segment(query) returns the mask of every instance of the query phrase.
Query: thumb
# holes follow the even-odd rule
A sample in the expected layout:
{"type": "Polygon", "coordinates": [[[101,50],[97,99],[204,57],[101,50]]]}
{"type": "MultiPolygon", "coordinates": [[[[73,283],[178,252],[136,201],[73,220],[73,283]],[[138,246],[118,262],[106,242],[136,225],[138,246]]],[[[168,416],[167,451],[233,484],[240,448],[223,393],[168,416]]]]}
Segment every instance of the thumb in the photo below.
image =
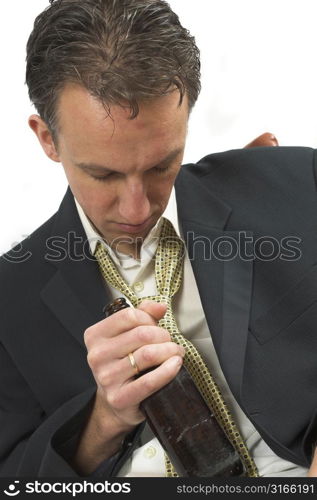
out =
{"type": "Polygon", "coordinates": [[[151,300],[143,300],[138,307],[138,309],[143,311],[145,312],[154,318],[154,320],[158,321],[163,318],[165,314],[167,309],[167,305],[163,303],[159,303],[151,300]]]}

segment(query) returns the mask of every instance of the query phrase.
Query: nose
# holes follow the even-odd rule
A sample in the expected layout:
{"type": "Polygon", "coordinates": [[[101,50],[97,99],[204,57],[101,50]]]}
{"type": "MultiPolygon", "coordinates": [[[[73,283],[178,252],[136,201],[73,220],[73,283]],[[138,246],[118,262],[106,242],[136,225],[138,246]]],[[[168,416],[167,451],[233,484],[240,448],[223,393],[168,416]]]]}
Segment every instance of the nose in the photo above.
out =
{"type": "Polygon", "coordinates": [[[119,205],[119,213],[121,218],[121,222],[128,224],[135,225],[141,224],[150,217],[150,202],[147,195],[147,190],[143,181],[139,179],[126,180],[126,181],[120,192],[119,205]]]}

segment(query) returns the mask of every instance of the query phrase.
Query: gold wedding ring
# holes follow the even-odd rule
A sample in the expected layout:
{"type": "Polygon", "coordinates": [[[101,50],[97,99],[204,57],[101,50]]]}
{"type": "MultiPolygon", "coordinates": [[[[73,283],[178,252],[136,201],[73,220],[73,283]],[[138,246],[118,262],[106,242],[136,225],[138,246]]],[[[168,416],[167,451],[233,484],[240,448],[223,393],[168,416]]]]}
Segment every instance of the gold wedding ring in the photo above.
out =
{"type": "Polygon", "coordinates": [[[129,353],[128,356],[130,363],[132,367],[135,371],[136,374],[139,374],[139,369],[135,360],[133,353],[129,353]]]}

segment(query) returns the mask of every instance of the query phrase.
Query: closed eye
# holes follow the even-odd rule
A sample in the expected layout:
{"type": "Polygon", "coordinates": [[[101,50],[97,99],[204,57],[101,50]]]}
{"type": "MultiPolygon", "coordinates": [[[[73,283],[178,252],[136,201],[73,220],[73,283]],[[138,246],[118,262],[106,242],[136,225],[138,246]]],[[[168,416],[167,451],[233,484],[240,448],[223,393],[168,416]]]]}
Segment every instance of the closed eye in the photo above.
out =
{"type": "MultiPolygon", "coordinates": [[[[98,181],[103,182],[104,182],[110,179],[124,175],[117,172],[110,172],[105,175],[101,176],[97,176],[92,174],[89,175],[94,179],[98,181]]],[[[170,170],[171,166],[169,165],[165,167],[154,167],[148,172],[154,172],[159,175],[161,175],[170,170]]]]}
{"type": "Polygon", "coordinates": [[[168,171],[170,168],[169,164],[168,166],[161,168],[163,167],[155,167],[151,170],[153,170],[157,173],[159,174],[163,174],[163,173],[168,171]]]}
{"type": "Polygon", "coordinates": [[[117,176],[120,176],[121,174],[117,172],[110,172],[107,174],[102,176],[98,176],[91,174],[90,175],[93,179],[99,181],[104,182],[108,180],[117,176]]]}

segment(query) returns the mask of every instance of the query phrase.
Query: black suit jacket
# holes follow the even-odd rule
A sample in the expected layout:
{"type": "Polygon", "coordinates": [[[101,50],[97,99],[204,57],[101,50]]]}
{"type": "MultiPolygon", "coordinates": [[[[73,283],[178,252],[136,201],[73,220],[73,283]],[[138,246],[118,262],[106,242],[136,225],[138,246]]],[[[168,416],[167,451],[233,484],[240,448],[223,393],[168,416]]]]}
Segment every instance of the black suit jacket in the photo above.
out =
{"type": "MultiPolygon", "coordinates": [[[[193,165],[183,166],[176,181],[176,194],[180,221],[195,275],[204,311],[223,372],[237,401],[271,448],[280,456],[295,463],[308,466],[315,440],[317,400],[317,214],[315,151],[309,148],[254,148],[210,155],[193,165]]],[[[109,299],[96,262],[90,253],[71,193],[69,189],[58,212],[19,246],[2,257],[0,265],[1,328],[0,367],[0,446],[1,476],[77,476],[69,462],[81,430],[85,424],[95,392],[95,383],[87,362],[83,334],[86,328],[103,319],[102,309],[109,299]]],[[[112,474],[133,450],[136,439],[132,437],[132,444],[122,455],[112,474]]]]}

